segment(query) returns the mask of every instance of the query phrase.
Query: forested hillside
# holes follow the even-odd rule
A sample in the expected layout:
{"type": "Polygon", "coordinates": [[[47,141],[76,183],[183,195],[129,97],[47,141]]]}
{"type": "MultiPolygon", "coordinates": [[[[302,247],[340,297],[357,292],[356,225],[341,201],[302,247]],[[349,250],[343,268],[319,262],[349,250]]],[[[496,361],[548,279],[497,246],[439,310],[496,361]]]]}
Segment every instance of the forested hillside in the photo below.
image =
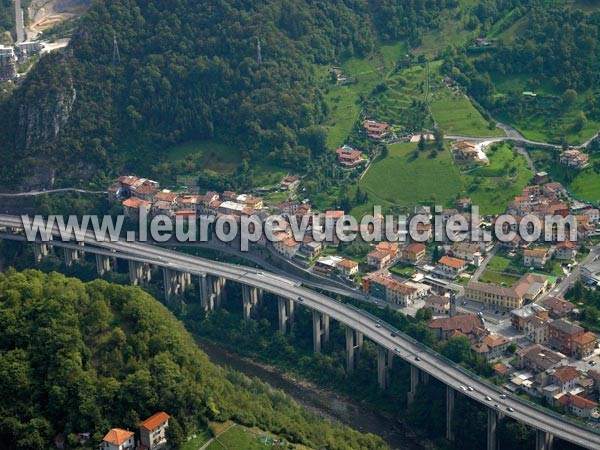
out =
{"type": "Polygon", "coordinates": [[[326,150],[315,124],[320,124],[329,111],[315,80],[315,64],[327,65],[351,56],[363,56],[371,52],[380,34],[384,39],[407,38],[418,40],[420,31],[436,24],[436,17],[441,8],[455,5],[442,1],[397,3],[389,0],[320,0],[316,1],[268,0],[261,2],[237,0],[174,0],[167,2],[155,0],[109,0],[96,3],[82,19],[69,51],[64,56],[45,57],[6,105],[0,105],[0,121],[5,124],[0,142],[1,170],[5,183],[36,171],[36,167],[57,167],[61,176],[94,176],[99,168],[136,167],[136,159],[158,159],[168,145],[189,139],[217,137],[243,149],[245,159],[254,160],[270,155],[282,163],[298,165],[326,150]],[[114,58],[113,36],[118,41],[120,58],[114,58]],[[261,63],[258,54],[258,38],[261,44],[261,63]]]}
{"type": "Polygon", "coordinates": [[[324,446],[330,449],[377,449],[386,447],[379,438],[330,425],[298,408],[289,398],[257,381],[251,381],[239,374],[217,368],[197,346],[183,327],[161,304],[139,289],[95,281],[87,283],[55,273],[47,275],[31,270],[20,273],[12,271],[0,275],[0,450],[47,450],[56,434],[65,433],[69,444],[73,433],[92,431],[94,447],[110,427],[136,429],[140,421],[157,411],[165,410],[174,418],[171,422],[171,443],[181,442],[187,434],[205,428],[207,421],[231,419],[285,436],[289,441],[303,443],[313,448],[324,446]]]}

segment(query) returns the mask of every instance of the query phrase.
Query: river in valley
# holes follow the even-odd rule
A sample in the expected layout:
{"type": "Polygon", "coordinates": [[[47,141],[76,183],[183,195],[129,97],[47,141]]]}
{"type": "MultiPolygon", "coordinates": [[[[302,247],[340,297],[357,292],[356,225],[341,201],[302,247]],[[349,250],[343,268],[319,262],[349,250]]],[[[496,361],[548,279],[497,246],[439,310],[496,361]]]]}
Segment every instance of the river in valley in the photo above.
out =
{"type": "Polygon", "coordinates": [[[379,436],[386,441],[391,448],[397,450],[420,450],[434,448],[431,444],[423,441],[421,437],[412,432],[408,426],[355,401],[348,399],[330,391],[324,390],[305,381],[298,381],[274,368],[257,363],[250,360],[228,352],[216,345],[203,340],[198,342],[199,347],[205,352],[215,364],[222,366],[228,366],[250,377],[256,377],[274,387],[283,391],[300,404],[316,414],[333,422],[342,424],[365,433],[372,433],[379,436]]]}

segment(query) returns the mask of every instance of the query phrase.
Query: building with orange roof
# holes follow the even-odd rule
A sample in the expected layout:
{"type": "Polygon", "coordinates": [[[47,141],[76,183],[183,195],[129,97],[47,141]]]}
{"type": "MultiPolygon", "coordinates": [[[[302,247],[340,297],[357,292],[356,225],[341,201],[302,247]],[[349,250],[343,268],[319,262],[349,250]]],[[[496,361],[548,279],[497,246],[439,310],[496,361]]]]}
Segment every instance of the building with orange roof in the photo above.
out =
{"type": "Polygon", "coordinates": [[[363,164],[366,160],[362,158],[362,152],[354,149],[349,146],[345,145],[337,149],[336,152],[339,163],[346,168],[354,168],[363,164]]]}
{"type": "Polygon", "coordinates": [[[359,264],[353,260],[344,259],[338,263],[336,267],[339,272],[345,276],[351,276],[357,274],[359,270],[359,264]]]}
{"type": "Polygon", "coordinates": [[[580,379],[582,375],[575,367],[566,365],[559,367],[552,372],[549,376],[549,382],[560,387],[561,392],[566,392],[574,388],[576,384],[580,379]]]}
{"type": "Polygon", "coordinates": [[[573,260],[577,254],[577,246],[574,242],[568,241],[563,241],[556,244],[554,252],[554,257],[559,260],[573,260]]]}
{"type": "Polygon", "coordinates": [[[595,402],[576,395],[566,393],[558,399],[558,403],[562,405],[569,411],[575,415],[579,417],[586,418],[590,417],[593,410],[597,409],[599,405],[595,402]]]}
{"type": "Polygon", "coordinates": [[[367,254],[367,263],[370,267],[374,267],[378,270],[384,268],[391,258],[388,251],[379,250],[375,249],[367,254]]]}
{"type": "Polygon", "coordinates": [[[466,314],[468,315],[463,315],[433,319],[427,323],[428,328],[433,331],[437,338],[441,340],[446,340],[455,332],[459,332],[468,337],[473,342],[477,342],[489,333],[486,329],[482,318],[473,314],[466,314]]]}
{"type": "Polygon", "coordinates": [[[132,197],[126,200],[122,203],[124,215],[130,219],[137,221],[140,217],[140,213],[144,212],[147,216],[149,214],[152,204],[145,200],[136,197],[132,197]]]}
{"type": "Polygon", "coordinates": [[[590,356],[594,351],[597,345],[597,335],[592,332],[586,332],[578,336],[572,337],[572,352],[574,356],[580,359],[590,356]]]}
{"type": "Polygon", "coordinates": [[[461,273],[467,268],[468,264],[466,261],[456,258],[448,256],[443,256],[438,262],[436,268],[436,272],[447,278],[453,279],[461,273]]]}
{"type": "Polygon", "coordinates": [[[388,135],[389,129],[389,124],[384,122],[378,122],[371,120],[367,120],[363,122],[363,127],[368,137],[376,140],[380,140],[384,138],[388,135]]]}
{"type": "Polygon", "coordinates": [[[392,242],[381,242],[377,244],[376,249],[381,251],[385,251],[389,253],[391,259],[395,258],[398,252],[399,247],[398,243],[392,242]]]}
{"type": "Polygon", "coordinates": [[[418,263],[426,254],[426,245],[419,243],[414,243],[404,247],[401,251],[401,259],[409,263],[414,264],[418,263]]]}
{"type": "Polygon", "coordinates": [[[141,444],[148,450],[159,450],[165,447],[167,443],[166,434],[166,430],[168,429],[170,416],[164,412],[157,412],[140,424],[140,436],[141,444]]]}
{"type": "Polygon", "coordinates": [[[99,447],[99,450],[133,450],[135,447],[135,440],[134,433],[130,431],[118,428],[114,428],[109,431],[104,437],[99,447]]]}

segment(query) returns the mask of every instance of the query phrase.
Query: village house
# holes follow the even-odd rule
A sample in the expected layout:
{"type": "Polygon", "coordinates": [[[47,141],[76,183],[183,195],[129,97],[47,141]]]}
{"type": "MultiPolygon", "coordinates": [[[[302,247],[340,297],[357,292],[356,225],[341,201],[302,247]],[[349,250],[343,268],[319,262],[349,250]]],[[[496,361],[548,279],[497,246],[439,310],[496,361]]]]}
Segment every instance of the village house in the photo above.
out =
{"type": "Polygon", "coordinates": [[[167,441],[166,432],[169,426],[169,422],[170,416],[164,412],[158,412],[153,415],[140,424],[140,434],[141,446],[137,448],[139,450],[142,445],[144,450],[159,450],[167,446],[167,441]]]}
{"type": "Polygon", "coordinates": [[[473,342],[478,342],[489,333],[486,329],[483,319],[477,315],[471,314],[432,319],[427,324],[428,328],[432,331],[439,340],[445,340],[457,335],[463,335],[469,338],[473,342]]]}
{"type": "Polygon", "coordinates": [[[597,224],[600,220],[600,210],[595,208],[591,209],[589,209],[585,210],[582,214],[586,215],[588,218],[588,222],[592,224],[597,224]]]}
{"type": "Polygon", "coordinates": [[[453,245],[451,249],[451,253],[454,257],[468,262],[473,265],[478,266],[482,259],[481,250],[480,244],[468,242],[458,242],[453,245]]]}
{"type": "Polygon", "coordinates": [[[279,241],[274,242],[273,246],[276,251],[287,258],[293,258],[300,249],[301,244],[295,240],[291,237],[287,237],[279,241]]]}
{"type": "Polygon", "coordinates": [[[417,264],[425,256],[426,252],[426,245],[419,243],[413,243],[401,249],[401,260],[407,262],[411,264],[417,264]]]}
{"type": "Polygon", "coordinates": [[[573,149],[564,151],[560,154],[559,159],[560,163],[569,167],[579,168],[585,165],[589,162],[589,156],[581,151],[573,149]]]}
{"type": "Polygon", "coordinates": [[[314,269],[321,272],[326,273],[331,273],[335,271],[339,263],[345,259],[337,256],[325,256],[320,258],[315,261],[314,269]]]}
{"type": "Polygon", "coordinates": [[[581,359],[585,358],[592,355],[597,345],[597,334],[590,332],[586,332],[581,335],[573,337],[572,340],[572,353],[574,357],[581,359]]]}
{"type": "Polygon", "coordinates": [[[568,359],[564,354],[553,351],[551,349],[540,344],[534,344],[534,345],[521,349],[516,352],[519,362],[519,367],[522,369],[530,369],[537,373],[556,368],[568,364],[568,359]]]}
{"type": "Polygon", "coordinates": [[[548,311],[543,307],[537,304],[533,303],[520,308],[511,310],[510,313],[511,326],[516,329],[520,331],[524,331],[528,320],[533,317],[537,317],[543,320],[548,321],[548,311]]]}
{"type": "Polygon", "coordinates": [[[145,200],[134,197],[132,197],[125,200],[122,205],[123,207],[123,212],[126,217],[134,221],[139,221],[140,217],[140,214],[144,214],[148,216],[151,210],[152,203],[145,200]]]}
{"type": "Polygon", "coordinates": [[[280,185],[280,189],[293,191],[294,190],[299,186],[300,182],[300,177],[297,175],[288,175],[281,180],[280,185]]]}
{"type": "Polygon", "coordinates": [[[537,184],[543,184],[548,182],[549,180],[549,176],[547,172],[543,171],[536,173],[533,179],[533,182],[537,184]]]}
{"type": "Polygon", "coordinates": [[[345,145],[337,149],[336,152],[339,163],[346,168],[354,168],[359,166],[363,164],[366,160],[362,158],[362,152],[354,149],[349,146],[345,145]]]}
{"type": "Polygon", "coordinates": [[[390,256],[390,261],[393,261],[396,257],[398,253],[399,248],[398,243],[386,242],[381,242],[376,245],[376,250],[388,252],[390,256]]]}
{"type": "Polygon", "coordinates": [[[475,353],[484,356],[486,359],[491,360],[499,358],[505,353],[510,343],[508,339],[503,336],[491,334],[483,337],[480,342],[471,345],[471,350],[475,353]]]}
{"type": "Polygon", "coordinates": [[[436,268],[436,272],[441,275],[447,278],[454,279],[467,268],[468,264],[465,260],[459,259],[447,256],[443,256],[438,262],[436,268]]]}
{"type": "Polygon", "coordinates": [[[575,367],[566,365],[559,367],[551,372],[548,377],[549,383],[558,386],[561,392],[568,392],[575,387],[577,382],[581,379],[582,375],[575,367]]]}
{"type": "Polygon", "coordinates": [[[584,334],[585,332],[584,328],[576,324],[563,319],[558,319],[550,323],[549,328],[549,343],[555,348],[568,355],[572,354],[574,347],[573,339],[584,334]]]}
{"type": "Polygon", "coordinates": [[[431,295],[425,299],[425,308],[429,308],[433,310],[433,315],[448,315],[450,311],[450,304],[451,300],[448,296],[431,295]]]}
{"type": "Polygon", "coordinates": [[[117,428],[113,428],[104,437],[101,444],[99,446],[99,450],[134,450],[135,446],[135,440],[134,433],[130,431],[117,428]]]}
{"type": "Polygon", "coordinates": [[[566,410],[579,417],[584,418],[589,418],[593,411],[599,407],[598,403],[584,398],[578,395],[569,394],[567,393],[558,399],[558,403],[564,406],[566,410]]]}
{"type": "Polygon", "coordinates": [[[344,276],[349,277],[357,274],[359,270],[359,264],[353,260],[344,259],[338,263],[336,267],[339,272],[344,276]]]}
{"type": "Polygon", "coordinates": [[[554,257],[559,260],[572,260],[576,257],[577,253],[577,245],[570,241],[564,241],[557,243],[554,249],[554,257]]]}
{"type": "Polygon", "coordinates": [[[533,300],[548,289],[548,280],[545,276],[534,274],[525,274],[514,286],[510,287],[500,286],[490,283],[484,283],[476,281],[470,281],[465,288],[465,299],[492,305],[495,307],[505,309],[518,309],[522,307],[525,300],[533,300]]]}
{"type": "Polygon", "coordinates": [[[475,144],[468,142],[464,141],[460,141],[453,144],[452,148],[455,158],[465,161],[471,161],[477,159],[479,152],[475,144]]]}
{"type": "Polygon", "coordinates": [[[528,267],[543,268],[548,261],[550,257],[550,253],[548,249],[537,248],[539,249],[524,250],[523,255],[523,266],[528,267]]]}
{"type": "Polygon", "coordinates": [[[525,320],[524,333],[526,338],[532,342],[536,344],[543,343],[547,341],[548,337],[548,321],[541,318],[537,316],[533,316],[525,320]]]}
{"type": "Polygon", "coordinates": [[[370,120],[363,121],[363,127],[368,137],[375,140],[380,140],[384,138],[388,135],[389,131],[389,124],[382,122],[378,122],[370,120]]]}
{"type": "Polygon", "coordinates": [[[389,251],[379,250],[375,249],[367,254],[367,262],[368,266],[372,267],[378,270],[384,268],[391,258],[389,251]]]}
{"type": "Polygon", "coordinates": [[[300,252],[307,256],[310,259],[316,257],[321,251],[323,247],[321,242],[316,241],[310,236],[305,236],[300,246],[300,252]]]}
{"type": "Polygon", "coordinates": [[[552,296],[548,297],[541,301],[541,305],[548,310],[549,315],[552,319],[556,319],[568,316],[573,313],[575,306],[574,304],[561,297],[556,297],[552,296]]]}

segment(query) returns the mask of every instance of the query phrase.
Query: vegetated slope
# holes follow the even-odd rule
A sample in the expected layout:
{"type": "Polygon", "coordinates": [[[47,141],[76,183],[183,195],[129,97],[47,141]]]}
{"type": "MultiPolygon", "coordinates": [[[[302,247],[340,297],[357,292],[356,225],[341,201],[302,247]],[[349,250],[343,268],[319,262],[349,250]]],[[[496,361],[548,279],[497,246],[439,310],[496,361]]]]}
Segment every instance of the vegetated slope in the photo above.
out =
{"type": "Polygon", "coordinates": [[[21,450],[46,450],[59,432],[67,434],[67,446],[73,433],[91,431],[94,446],[111,427],[137,429],[139,422],[155,412],[164,410],[172,416],[170,438],[174,448],[189,433],[203,428],[209,420],[233,419],[250,426],[257,426],[314,448],[321,446],[331,449],[377,449],[386,447],[379,438],[331,425],[302,410],[283,394],[272,390],[257,380],[251,381],[240,374],[216,368],[197,347],[191,337],[166,308],[140,289],[110,284],[104,281],[84,282],[55,273],[45,274],[31,269],[21,273],[12,270],[0,276],[0,449],[21,450]]]}
{"type": "Polygon", "coordinates": [[[370,53],[376,40],[373,23],[386,30],[386,37],[410,38],[424,28],[435,25],[435,16],[445,4],[443,0],[399,6],[391,0],[320,0],[314,1],[268,0],[261,2],[234,0],[176,0],[165,2],[154,0],[108,0],[96,3],[82,19],[69,51],[63,55],[43,58],[33,72],[8,102],[0,107],[0,120],[7,125],[0,141],[1,173],[6,180],[18,180],[33,174],[42,175],[31,184],[48,182],[51,174],[39,174],[49,167],[57,169],[59,176],[90,177],[97,174],[99,168],[128,166],[135,168],[140,161],[159,159],[166,146],[185,140],[219,137],[244,148],[247,159],[271,156],[283,165],[301,166],[314,155],[325,151],[324,141],[312,126],[321,123],[328,111],[314,78],[313,63],[330,64],[341,58],[370,53]],[[113,39],[116,35],[120,58],[115,58],[113,39]],[[258,38],[261,43],[261,63],[258,54],[258,38]]]}

